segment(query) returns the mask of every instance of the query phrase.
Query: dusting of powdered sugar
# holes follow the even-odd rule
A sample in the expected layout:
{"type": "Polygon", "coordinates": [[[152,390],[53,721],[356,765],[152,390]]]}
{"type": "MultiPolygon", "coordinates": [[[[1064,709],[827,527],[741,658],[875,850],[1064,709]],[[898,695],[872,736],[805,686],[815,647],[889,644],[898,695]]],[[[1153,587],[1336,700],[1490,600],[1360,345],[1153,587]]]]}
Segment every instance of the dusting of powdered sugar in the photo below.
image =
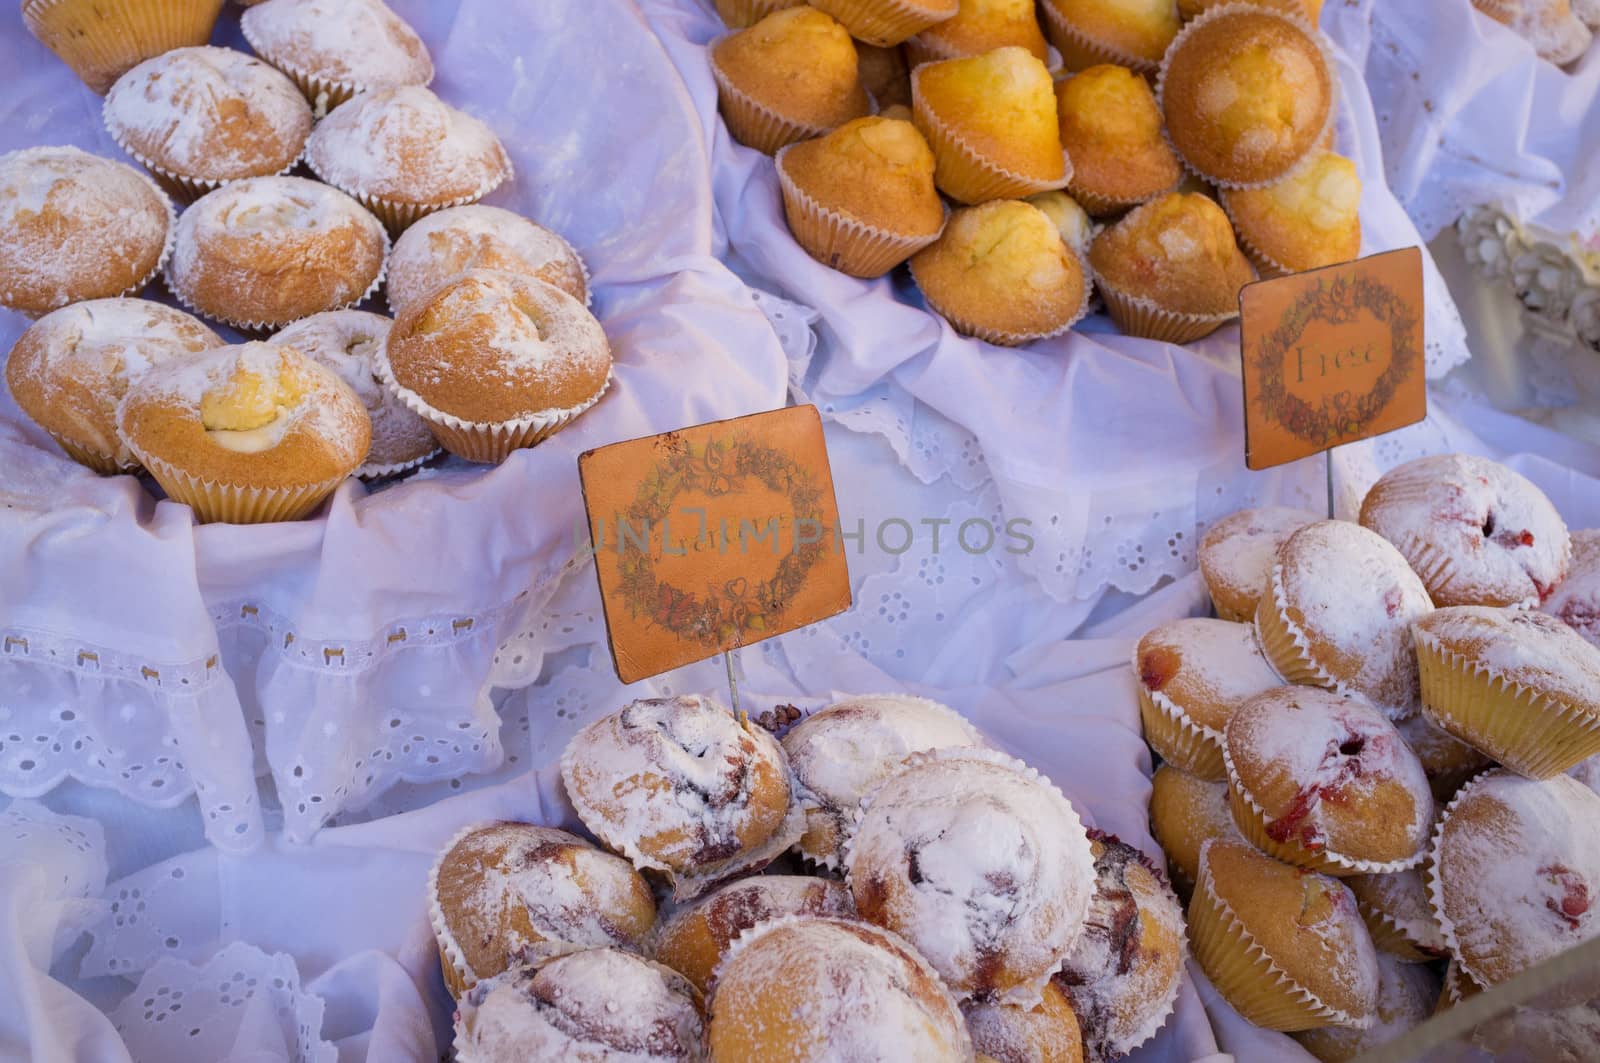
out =
{"type": "Polygon", "coordinates": [[[1590,715],[1600,715],[1600,649],[1587,642],[1571,628],[1547,614],[1530,610],[1463,606],[1437,610],[1417,623],[1418,637],[1469,659],[1474,667],[1511,682],[1523,684],[1590,715]]]}
{"type": "Polygon", "coordinates": [[[1263,507],[1238,511],[1215,523],[1202,538],[1197,561],[1208,584],[1223,588],[1230,594],[1247,598],[1258,598],[1265,588],[1279,549],[1295,531],[1320,519],[1314,513],[1286,507],[1263,507]]]}
{"type": "Polygon", "coordinates": [[[1600,648],[1600,530],[1582,530],[1571,533],[1572,558],[1568,575],[1542,605],[1544,611],[1559,618],[1592,644],[1600,648]]]}
{"type": "Polygon", "coordinates": [[[1149,691],[1162,693],[1198,725],[1219,732],[1239,703],[1283,683],[1261,652],[1252,625],[1207,618],[1183,618],[1154,628],[1139,640],[1137,659],[1140,680],[1149,691]]]}
{"type": "Polygon", "coordinates": [[[1353,1060],[1370,1050],[1386,1045],[1431,1017],[1440,991],[1439,980],[1423,965],[1403,962],[1393,955],[1380,952],[1378,959],[1379,978],[1375,1022],[1365,1030],[1331,1026],[1295,1034],[1296,1039],[1320,1060],[1353,1060]]]}
{"type": "Polygon", "coordinates": [[[433,77],[433,67],[426,46],[411,27],[379,0],[268,0],[252,7],[241,16],[241,27],[254,49],[269,61],[365,90],[428,83],[433,77]]]}
{"type": "Polygon", "coordinates": [[[55,391],[63,377],[93,381],[117,399],[152,366],[223,345],[221,338],[197,318],[164,304],[136,298],[114,298],[79,302],[49,313],[29,328],[30,348],[36,344],[41,357],[31,360],[26,373],[37,378],[47,394],[55,391]]]}
{"type": "Polygon", "coordinates": [[[1446,955],[1446,943],[1429,902],[1426,883],[1420,869],[1408,869],[1400,872],[1354,876],[1345,880],[1364,912],[1369,910],[1391,923],[1415,946],[1441,958],[1446,955]]]}
{"type": "Polygon", "coordinates": [[[580,302],[586,302],[588,293],[585,269],[573,248],[559,235],[511,211],[502,208],[473,204],[429,214],[410,226],[396,241],[390,260],[387,283],[387,297],[392,311],[399,315],[445,281],[468,270],[490,269],[520,272],[559,287],[580,302]]]}

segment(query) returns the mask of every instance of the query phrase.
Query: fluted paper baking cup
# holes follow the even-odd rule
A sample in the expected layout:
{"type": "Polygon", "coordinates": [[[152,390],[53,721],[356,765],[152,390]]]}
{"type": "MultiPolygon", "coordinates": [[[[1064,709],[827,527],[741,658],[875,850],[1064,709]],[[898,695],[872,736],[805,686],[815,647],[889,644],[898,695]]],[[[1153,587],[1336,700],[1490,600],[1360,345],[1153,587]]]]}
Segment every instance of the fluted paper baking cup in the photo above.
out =
{"type": "Polygon", "coordinates": [[[48,431],[51,438],[75,461],[101,475],[113,475],[136,472],[140,466],[136,462],[124,464],[113,455],[106,455],[94,449],[79,444],[53,431],[48,431]]]}
{"type": "Polygon", "coordinates": [[[910,267],[912,276],[929,307],[947,320],[956,331],[998,346],[1013,347],[1041,339],[1050,338],[1067,332],[1088,314],[1093,287],[1092,277],[1085,255],[1068,245],[1067,250],[1077,258],[1083,280],[1083,292],[1079,305],[1069,317],[1048,329],[1028,330],[1005,329],[975,321],[940,304],[918,278],[914,261],[910,267]]]}
{"type": "Polygon", "coordinates": [[[716,61],[714,42],[710,52],[710,67],[718,87],[719,109],[733,138],[740,143],[771,155],[787,144],[820,136],[829,131],[828,127],[799,122],[788,118],[762,104],[734,85],[722,72],[716,61]]]}
{"type": "Polygon", "coordinates": [[[1426,951],[1386,913],[1362,902],[1357,898],[1357,907],[1376,948],[1406,963],[1425,963],[1440,959],[1439,955],[1426,951]]]}
{"type": "Polygon", "coordinates": [[[939,119],[927,105],[919,89],[920,76],[925,67],[918,67],[911,74],[914,112],[917,126],[926,136],[936,160],[935,182],[942,192],[969,206],[996,199],[1023,198],[1042,192],[1065,188],[1072,176],[1070,162],[1063,151],[1062,173],[1059,178],[1037,178],[1008,169],[990,160],[974,148],[956,131],[939,119]]]}
{"type": "MultiPolygon", "coordinates": [[[[1273,279],[1299,272],[1284,265],[1264,252],[1250,240],[1242,228],[1235,222],[1234,230],[1240,249],[1255,268],[1261,279],[1273,279]]],[[[1226,197],[1224,192],[1223,203],[1226,210],[1226,197]]]]}
{"type": "Polygon", "coordinates": [[[1446,649],[1432,634],[1413,628],[1424,715],[1437,726],[1524,777],[1541,780],[1558,776],[1583,760],[1600,753],[1600,718],[1499,674],[1486,665],[1446,649]]]}
{"type": "Polygon", "coordinates": [[[904,3],[900,0],[817,0],[812,6],[818,7],[844,26],[853,38],[882,47],[891,47],[902,43],[917,33],[954,15],[957,9],[953,3],[948,15],[930,14],[925,5],[904,3]]]}
{"type": "Polygon", "coordinates": [[[734,29],[745,28],[780,10],[801,5],[805,0],[719,0],[717,5],[719,12],[726,10],[725,24],[734,29]]]}
{"type": "Polygon", "coordinates": [[[912,69],[921,64],[965,57],[969,54],[936,38],[928,38],[920,32],[902,42],[907,68],[912,69]]]}
{"type": "Polygon", "coordinates": [[[1143,682],[1136,682],[1141,717],[1146,740],[1164,761],[1198,778],[1208,781],[1224,781],[1227,777],[1223,757],[1221,732],[1198,724],[1165,693],[1148,689],[1143,682]]]}
{"type": "Polygon", "coordinates": [[[319,119],[336,107],[359,93],[375,87],[366,84],[331,78],[311,72],[281,54],[265,48],[252,34],[250,20],[240,19],[240,29],[251,49],[259,57],[292,79],[313,108],[314,116],[319,119]]]}
{"type": "Polygon", "coordinates": [[[200,178],[181,174],[160,165],[127,143],[124,131],[114,128],[103,110],[102,123],[119,148],[146,169],[154,180],[171,198],[187,206],[206,194],[227,183],[258,177],[288,175],[304,159],[304,146],[285,166],[271,173],[241,175],[237,177],[222,179],[200,178]]]}
{"type": "Polygon", "coordinates": [[[776,155],[776,168],[784,200],[786,217],[795,240],[814,258],[825,265],[855,277],[872,278],[883,275],[918,251],[936,241],[944,229],[944,219],[936,232],[924,235],[904,235],[862,222],[823,205],[797,185],[786,171],[785,158],[792,145],[785,145],[776,155]]]}
{"type": "Polygon", "coordinates": [[[445,984],[453,999],[460,1000],[480,979],[472,969],[442,910],[438,889],[438,876],[445,857],[466,837],[493,824],[489,822],[480,822],[463,827],[441,848],[429,870],[427,887],[429,918],[441,962],[445,984]]]}
{"type": "Polygon", "coordinates": [[[1492,941],[1475,936],[1471,925],[1463,926],[1464,936],[1446,911],[1441,853],[1445,825],[1458,808],[1462,800],[1475,789],[1485,772],[1462,787],[1440,815],[1434,827],[1429,861],[1424,872],[1429,902],[1447,949],[1452,958],[1450,966],[1470,978],[1473,988],[1488,988],[1494,983],[1474,969],[1483,955],[1492,955],[1496,946],[1492,941]]]}
{"type": "Polygon", "coordinates": [[[1097,274],[1095,282],[1110,317],[1125,334],[1180,345],[1192,342],[1210,334],[1237,317],[1237,311],[1210,315],[1178,312],[1166,309],[1153,300],[1119,291],[1097,274]]]}
{"type": "Polygon", "coordinates": [[[224,483],[195,476],[149,454],[139,451],[130,441],[130,447],[172,501],[189,505],[200,523],[254,524],[297,520],[310,514],[349,477],[342,475],[318,482],[287,487],[260,487],[224,483]]]}
{"type": "Polygon", "coordinates": [[[1050,0],[1045,0],[1039,6],[1044,15],[1044,29],[1050,41],[1061,55],[1065,67],[1071,71],[1080,71],[1091,66],[1108,63],[1123,66],[1148,77],[1156,74],[1160,64],[1156,61],[1134,55],[1119,47],[1099,40],[1079,27],[1070,23],[1056,10],[1050,0]]]}
{"type": "Polygon", "coordinates": [[[308,152],[304,158],[308,168],[318,179],[355,199],[382,222],[390,236],[397,237],[408,227],[421,218],[433,213],[476,203],[488,195],[506,181],[515,177],[508,157],[506,171],[494,175],[471,193],[438,203],[410,203],[379,196],[329,178],[320,171],[308,152]]]}
{"type": "Polygon", "coordinates": [[[1075,180],[1068,183],[1066,190],[1081,207],[1092,217],[1104,217],[1126,211],[1172,191],[1172,187],[1148,194],[1134,197],[1116,197],[1102,194],[1087,190],[1075,180]]]}
{"type": "Polygon", "coordinates": [[[181,47],[207,44],[225,0],[24,0],[20,12],[30,32],[69,66],[94,91],[103,96],[123,73],[145,60],[181,47]]]}
{"type": "Polygon", "coordinates": [[[443,452],[442,448],[437,447],[420,456],[403,462],[379,464],[365,463],[353,474],[364,481],[372,482],[402,475],[423,465],[443,452]]]}

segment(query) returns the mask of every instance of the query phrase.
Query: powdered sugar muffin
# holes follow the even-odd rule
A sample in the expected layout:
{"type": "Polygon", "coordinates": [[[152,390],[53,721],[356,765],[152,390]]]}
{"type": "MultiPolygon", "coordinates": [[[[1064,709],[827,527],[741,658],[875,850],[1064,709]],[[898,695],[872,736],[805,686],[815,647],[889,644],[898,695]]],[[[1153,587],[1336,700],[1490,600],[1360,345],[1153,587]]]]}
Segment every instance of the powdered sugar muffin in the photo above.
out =
{"type": "Polygon", "coordinates": [[[641,948],[655,921],[655,904],[649,886],[627,861],[602,851],[566,831],[523,823],[501,822],[470,827],[457,835],[442,851],[430,875],[430,914],[448,989],[458,998],[475,984],[541,954],[539,950],[612,947],[641,948]]]}
{"type": "Polygon", "coordinates": [[[1228,784],[1203,780],[1163,763],[1153,774],[1150,801],[1151,831],[1167,855],[1169,871],[1179,894],[1187,898],[1198,876],[1200,850],[1207,841],[1216,838],[1242,841],[1228,804],[1228,784]]]}
{"type": "Polygon", "coordinates": [[[1586,54],[1592,39],[1590,28],[1575,14],[1572,0],[1472,0],[1473,7],[1508,27],[1531,44],[1540,57],[1558,65],[1574,62],[1586,54]]]}
{"type": "Polygon", "coordinates": [[[1352,891],[1377,948],[1408,963],[1423,963],[1448,957],[1447,948],[1436,917],[1431,909],[1426,883],[1420,869],[1409,869],[1401,872],[1348,877],[1345,881],[1352,891]]]}
{"type": "Polygon", "coordinates": [[[1516,1007],[1485,1022],[1472,1031],[1471,1042],[1500,1063],[1585,1063],[1594,1058],[1596,1044],[1600,1046],[1600,1009],[1592,1000],[1563,1007],[1533,1006],[1516,1007]]]}
{"type": "Polygon", "coordinates": [[[1039,1000],[1041,985],[1077,942],[1094,888],[1093,860],[1085,832],[1070,804],[1050,783],[1015,760],[987,750],[949,748],[912,755],[865,798],[845,855],[846,877],[861,917],[900,933],[923,954],[958,996],[1031,1006],[1039,1000]]]}
{"type": "Polygon", "coordinates": [[[782,743],[800,789],[807,828],[795,848],[804,858],[831,870],[839,869],[843,840],[853,828],[860,799],[898,768],[905,756],[922,750],[985,745],[982,735],[955,710],[925,698],[899,694],[858,695],[839,701],[808,717],[785,734],[782,743]]]}
{"type": "Polygon", "coordinates": [[[654,934],[651,952],[656,960],[686,975],[702,992],[709,992],[715,970],[732,942],[745,932],[772,919],[799,915],[853,918],[855,913],[849,892],[842,882],[832,879],[784,875],[758,875],[733,882],[670,915],[654,934]]]}
{"type": "Polygon", "coordinates": [[[1202,848],[1199,880],[1188,911],[1191,946],[1197,961],[1220,994],[1249,1021],[1265,1028],[1287,1032],[1333,1026],[1367,1029],[1375,1023],[1381,977],[1377,955],[1350,891],[1339,880],[1278,862],[1243,843],[1213,839],[1202,848]]]}
{"type": "Polygon", "coordinates": [[[1288,507],[1269,506],[1238,511],[1213,524],[1201,540],[1196,560],[1220,619],[1249,623],[1253,621],[1262,593],[1266,588],[1280,548],[1295,531],[1320,519],[1315,513],[1288,507]]]}
{"type": "Polygon", "coordinates": [[[469,270],[487,269],[523,274],[553,285],[587,306],[590,301],[587,270],[577,252],[560,235],[509,210],[477,204],[452,208],[430,214],[408,227],[395,243],[388,267],[386,295],[392,314],[401,314],[445,281],[469,270]]]}
{"type": "Polygon", "coordinates": [[[156,302],[120,298],[78,302],[44,316],[23,333],[10,352],[5,367],[6,382],[18,407],[50,434],[71,457],[99,473],[110,474],[136,469],[137,461],[118,435],[115,422],[116,403],[148,369],[222,345],[222,340],[198,319],[156,302]]]}
{"type": "Polygon", "coordinates": [[[1142,853],[1113,836],[1096,831],[1089,832],[1098,881],[1083,932],[1052,981],[1065,989],[1081,1026],[1089,1063],[1104,1063],[1125,1056],[1154,1036],[1172,1012],[1182,981],[1186,956],[1183,912],[1174,893],[1158,871],[1142,853]]]}
{"type": "Polygon", "coordinates": [[[435,73],[427,48],[415,31],[380,0],[268,0],[245,11],[239,23],[246,39],[255,53],[293,78],[320,116],[359,92],[428,84],[435,73]]]}
{"type": "Polygon", "coordinates": [[[1099,63],[1114,63],[1131,68],[1144,75],[1153,75],[1167,48],[1179,31],[1180,23],[1176,0],[1046,0],[1041,5],[1045,27],[1069,70],[1080,70],[1099,63]]]}
{"type": "Polygon", "coordinates": [[[1134,661],[1140,709],[1146,739],[1164,760],[1203,779],[1225,779],[1222,750],[1222,732],[1234,710],[1250,697],[1283,684],[1258,647],[1251,626],[1206,618],[1184,618],[1164,624],[1144,634],[1136,647],[1134,661]]]}
{"type": "Polygon", "coordinates": [[[566,953],[515,968],[477,985],[459,1002],[455,1021],[454,1058],[461,1063],[523,1063],[528,1060],[627,1061],[631,1063],[697,1063],[705,1059],[705,1030],[698,991],[679,973],[619,949],[607,948],[566,953]]]}
{"type": "Polygon", "coordinates": [[[1438,802],[1448,801],[1462,784],[1492,764],[1491,760],[1478,750],[1454,737],[1433,724],[1423,712],[1398,722],[1397,727],[1422,764],[1438,802]]]}
{"type": "Polygon", "coordinates": [[[319,312],[352,307],[374,292],[381,281],[389,245],[381,224],[353,199],[324,184],[295,177],[261,177],[232,182],[208,193],[183,213],[176,227],[174,250],[166,272],[167,285],[183,305],[208,318],[254,332],[272,330],[319,312]]]}
{"type": "Polygon", "coordinates": [[[793,781],[782,747],[765,731],[739,718],[712,700],[698,695],[639,700],[587,726],[571,740],[562,759],[562,775],[568,795],[586,826],[609,847],[628,857],[637,867],[665,873],[679,899],[693,898],[734,873],[759,869],[772,861],[800,836],[802,824],[793,781]]]}
{"type": "Polygon", "coordinates": [[[356,474],[365,478],[380,478],[412,468],[439,451],[439,447],[424,421],[382,386],[374,371],[374,356],[384,345],[393,322],[380,315],[356,310],[329,311],[300,320],[272,336],[269,342],[292,347],[335,370],[363,402],[372,423],[372,441],[366,460],[356,474]]]}
{"type": "Polygon", "coordinates": [[[1431,900],[1449,949],[1465,972],[1482,987],[1492,986],[1600,934],[1600,916],[1594,905],[1600,893],[1600,797],[1566,775],[1534,782],[1505,771],[1492,771],[1467,784],[1445,811],[1436,835],[1427,874],[1431,900]]]}
{"type": "Polygon", "coordinates": [[[986,1003],[970,1003],[963,1008],[967,1028],[980,1062],[991,1059],[995,1063],[1083,1063],[1085,1058],[1083,1034],[1071,1002],[1059,983],[1054,979],[1044,985],[1042,1001],[1034,1007],[986,1003]]]}
{"type": "Polygon", "coordinates": [[[899,44],[918,32],[956,15],[959,9],[959,0],[818,0],[812,5],[835,17],[854,37],[873,45],[885,47],[899,44]]]}
{"type": "Polygon", "coordinates": [[[1544,601],[1541,609],[1561,620],[1592,644],[1600,648],[1600,530],[1581,530],[1571,533],[1572,557],[1567,576],[1544,601]]]}
{"type": "Polygon", "coordinates": [[[1331,1027],[1301,1032],[1293,1035],[1300,1045],[1323,1063],[1343,1063],[1390,1042],[1424,1022],[1432,1015],[1440,990],[1439,980],[1426,968],[1402,962],[1392,955],[1378,956],[1380,977],[1375,1023],[1365,1030],[1331,1027]]]}
{"type": "Polygon", "coordinates": [[[957,1063],[973,1059],[973,1049],[955,1001],[930,965],[904,940],[885,929],[856,921],[816,917],[791,917],[768,922],[738,937],[718,969],[715,989],[709,1003],[708,1037],[711,1063],[746,1063],[751,1060],[795,1061],[910,1059],[932,1063],[957,1063]]]}
{"type": "Polygon", "coordinates": [[[0,155],[0,306],[35,317],[73,302],[135,294],[147,285],[168,258],[174,207],[150,179],[131,167],[69,147],[37,147],[0,155]]]}
{"type": "Polygon", "coordinates": [[[1567,528],[1548,498],[1530,481],[1503,465],[1470,454],[1448,454],[1417,458],[1388,471],[1370,490],[1361,504],[1360,523],[1393,542],[1420,576],[1436,605],[1539,605],[1566,576],[1571,550],[1567,528]]]}
{"type": "Polygon", "coordinates": [[[103,94],[121,74],[146,59],[183,46],[204,44],[210,37],[225,0],[126,0],[112,4],[101,0],[21,0],[21,15],[29,31],[68,65],[94,92],[103,94]]]}
{"type": "Polygon", "coordinates": [[[312,126],[312,110],[293,83],[279,71],[256,58],[225,48],[202,46],[175,50],[144,62],[127,72],[113,85],[102,110],[106,128],[121,147],[145,166],[172,195],[187,203],[226,181],[284,173],[298,162],[312,126]]]}
{"type": "Polygon", "coordinates": [[[1433,610],[1427,591],[1401,554],[1384,538],[1352,522],[1321,521],[1297,530],[1282,546],[1256,613],[1256,627],[1263,651],[1284,679],[1365,697],[1391,719],[1402,719],[1417,711],[1417,664],[1412,648],[1411,625],[1433,610]]]}
{"type": "Polygon", "coordinates": [[[117,408],[117,429],[132,454],[155,478],[173,501],[190,505],[200,522],[252,523],[296,519],[312,511],[363,462],[370,442],[370,421],[360,400],[336,373],[294,349],[262,342],[220,348],[150,368],[128,391],[117,408]]]}

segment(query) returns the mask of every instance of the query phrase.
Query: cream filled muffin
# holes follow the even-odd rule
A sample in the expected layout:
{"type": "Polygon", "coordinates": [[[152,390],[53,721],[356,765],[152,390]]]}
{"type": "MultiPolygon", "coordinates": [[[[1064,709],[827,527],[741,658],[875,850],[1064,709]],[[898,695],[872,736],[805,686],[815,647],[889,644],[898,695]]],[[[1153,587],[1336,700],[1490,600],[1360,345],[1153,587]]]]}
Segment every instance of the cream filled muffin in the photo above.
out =
{"type": "Polygon", "coordinates": [[[35,317],[73,302],[130,295],[144,288],[167,260],[174,207],[151,180],[131,167],[69,147],[37,147],[0,155],[0,306],[35,317]]]}
{"type": "Polygon", "coordinates": [[[852,36],[873,45],[885,47],[899,44],[918,32],[955,16],[959,10],[959,0],[816,0],[813,6],[825,11],[842,23],[852,36]]]}
{"type": "Polygon", "coordinates": [[[1100,63],[1055,84],[1061,142],[1072,164],[1071,194],[1096,215],[1112,214],[1174,189],[1182,175],[1182,167],[1163,135],[1161,113],[1147,81],[1127,67],[1100,63]]]}
{"type": "Polygon", "coordinates": [[[121,147],[146,167],[170,193],[187,203],[226,181],[284,173],[297,164],[312,127],[312,110],[293,83],[279,71],[256,58],[225,48],[205,46],[179,49],[143,62],[119,78],[106,98],[102,116],[108,131],[121,147]]]}
{"type": "Polygon", "coordinates": [[[532,446],[558,431],[598,401],[610,382],[611,354],[603,329],[590,313],[567,293],[536,279],[498,271],[472,271],[445,283],[399,317],[375,360],[378,376],[407,406],[428,422],[431,431],[445,448],[469,461],[500,462],[518,448],[532,446]]]}
{"type": "Polygon", "coordinates": [[[99,473],[112,474],[137,468],[137,461],[118,435],[115,420],[116,404],[136,381],[152,367],[179,360],[222,345],[222,340],[199,320],[179,310],[145,300],[120,298],[79,302],[49,313],[26,330],[11,350],[5,366],[6,382],[16,403],[74,459],[99,473]]]}
{"type": "Polygon", "coordinates": [[[392,322],[381,315],[354,310],[324,312],[301,320],[272,336],[269,342],[292,347],[335,370],[363,402],[372,424],[372,442],[366,460],[356,474],[365,478],[377,478],[410,469],[440,450],[426,423],[383,386],[375,373],[374,355],[384,347],[392,322]]]}
{"type": "Polygon", "coordinates": [[[1057,980],[1046,982],[1041,1002],[1031,1007],[1004,1004],[970,1003],[963,1007],[966,1024],[980,1063],[989,1059],[997,1063],[1083,1063],[1085,1057],[1083,1032],[1071,1002],[1057,980]]]}
{"type": "Polygon", "coordinates": [[[29,31],[69,66],[96,93],[104,94],[119,76],[142,61],[185,46],[202,45],[210,38],[224,0],[136,0],[108,4],[105,0],[21,0],[21,16],[29,31]]]}
{"type": "Polygon", "coordinates": [[[312,511],[363,462],[371,439],[370,421],[360,400],[336,373],[292,348],[263,343],[247,343],[213,350],[150,368],[128,391],[117,407],[117,429],[132,454],[155,478],[173,501],[190,505],[200,522],[252,523],[296,519],[312,511]]]}
{"type": "Polygon", "coordinates": [[[1421,869],[1410,869],[1398,872],[1352,876],[1344,879],[1357,901],[1358,907],[1378,949],[1408,963],[1424,963],[1447,958],[1448,952],[1437,918],[1432,910],[1425,879],[1421,869]]]}
{"type": "Polygon", "coordinates": [[[174,250],[166,272],[167,285],[181,303],[203,316],[252,332],[275,329],[313,314],[354,306],[375,291],[382,279],[389,245],[381,224],[356,201],[327,185],[294,177],[263,177],[231,182],[206,195],[184,212],[176,227],[174,250]]]}
{"type": "Polygon", "coordinates": [[[1295,531],[1320,519],[1315,513],[1289,507],[1269,506],[1238,511],[1218,521],[1207,530],[1201,541],[1197,556],[1198,565],[1219,618],[1247,623],[1253,620],[1261,596],[1270,581],[1270,574],[1280,548],[1295,531]]]}
{"type": "Polygon", "coordinates": [[[268,0],[252,7],[241,16],[240,27],[253,52],[292,77],[320,116],[359,92],[429,84],[435,71],[426,46],[414,30],[380,0],[268,0]]]}
{"type": "Polygon", "coordinates": [[[1241,244],[1264,277],[1275,277],[1353,260],[1361,256],[1361,229],[1359,215],[1361,184],[1354,162],[1329,150],[1317,149],[1299,166],[1274,183],[1255,189],[1223,189],[1223,203],[1238,232],[1241,244]]]}
{"type": "Polygon", "coordinates": [[[1180,23],[1176,0],[1045,0],[1041,5],[1045,27],[1069,70],[1080,70],[1098,63],[1114,63],[1134,69],[1143,74],[1154,74],[1167,48],[1179,31],[1180,23]]]}
{"type": "Polygon", "coordinates": [[[928,699],[901,694],[859,695],[833,704],[802,721],[783,736],[782,743],[799,785],[805,812],[806,831],[795,847],[804,858],[831,870],[838,870],[843,842],[852,829],[860,799],[896,769],[908,754],[930,749],[985,745],[982,735],[953,709],[928,699]]]}
{"type": "Polygon", "coordinates": [[[913,65],[924,62],[979,55],[999,47],[1010,46],[1023,47],[1042,61],[1048,60],[1048,46],[1040,27],[1033,0],[960,0],[956,14],[927,28],[906,41],[904,46],[913,65]]]}
{"type": "Polygon", "coordinates": [[[400,315],[448,279],[470,270],[496,270],[525,275],[555,286],[586,306],[590,303],[587,268],[575,250],[558,234],[520,215],[502,208],[477,204],[452,208],[428,215],[411,225],[396,241],[389,262],[385,293],[392,313],[400,315]]]}
{"type": "Polygon", "coordinates": [[[1541,610],[1561,620],[1592,644],[1600,648],[1600,530],[1588,529],[1570,533],[1572,553],[1567,577],[1544,599],[1541,610]]]}
{"type": "Polygon", "coordinates": [[[1188,897],[1198,876],[1200,851],[1206,841],[1216,838],[1243,841],[1230,811],[1227,782],[1204,780],[1163,763],[1152,776],[1150,803],[1151,832],[1167,855],[1169,872],[1180,894],[1188,897]]]}

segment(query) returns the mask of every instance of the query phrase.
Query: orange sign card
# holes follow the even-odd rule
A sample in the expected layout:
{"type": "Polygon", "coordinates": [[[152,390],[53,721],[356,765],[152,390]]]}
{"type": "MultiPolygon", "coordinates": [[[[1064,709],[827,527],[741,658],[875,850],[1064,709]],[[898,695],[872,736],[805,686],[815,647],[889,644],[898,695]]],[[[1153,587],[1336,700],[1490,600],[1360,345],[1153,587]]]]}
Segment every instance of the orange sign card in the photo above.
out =
{"type": "Polygon", "coordinates": [[[820,418],[814,406],[801,406],[701,425],[603,447],[580,455],[579,467],[609,638],[618,677],[628,683],[825,619],[849,608],[851,597],[845,556],[838,534],[838,511],[820,418]]]}
{"type": "Polygon", "coordinates": [[[1240,294],[1247,467],[1257,470],[1283,464],[1339,445],[1389,432],[1421,420],[1426,414],[1422,263],[1419,248],[1405,248],[1344,264],[1247,285],[1240,294]]]}

